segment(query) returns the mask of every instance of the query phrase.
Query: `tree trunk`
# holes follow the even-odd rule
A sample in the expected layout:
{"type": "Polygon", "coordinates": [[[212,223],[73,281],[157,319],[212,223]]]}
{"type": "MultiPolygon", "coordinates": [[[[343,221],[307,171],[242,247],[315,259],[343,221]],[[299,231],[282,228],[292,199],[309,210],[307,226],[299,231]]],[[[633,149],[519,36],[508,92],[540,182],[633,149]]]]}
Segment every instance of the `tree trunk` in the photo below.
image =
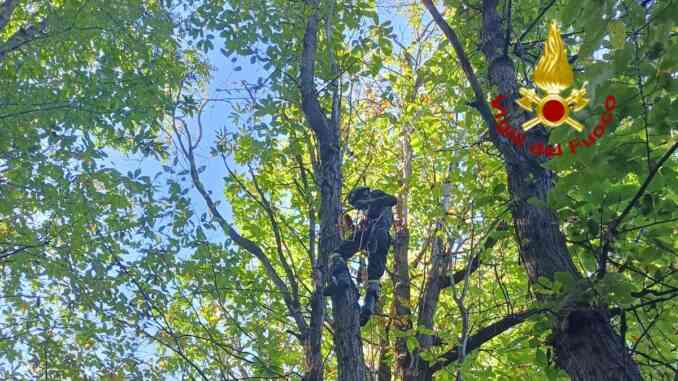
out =
{"type": "MultiPolygon", "coordinates": [[[[541,276],[553,278],[556,272],[568,273],[575,279],[583,279],[571,260],[557,216],[553,210],[528,203],[532,197],[547,206],[547,196],[555,180],[553,173],[542,166],[543,160],[527,154],[526,147],[533,143],[547,144],[548,136],[543,126],[534,128],[527,133],[523,147],[517,149],[509,142],[498,134],[493,116],[479,82],[455,33],[445,21],[430,0],[422,0],[454,48],[461,67],[470,83],[476,98],[474,103],[488,127],[490,138],[503,157],[507,172],[509,190],[512,201],[512,214],[518,235],[519,251],[530,281],[534,283],[541,276]]],[[[552,344],[555,350],[556,363],[561,367],[575,380],[587,381],[624,380],[642,380],[638,366],[627,351],[622,340],[612,329],[606,309],[590,305],[578,305],[566,302],[554,322],[552,344]]],[[[483,12],[481,49],[489,70],[489,81],[506,100],[504,104],[511,118],[511,125],[520,126],[527,116],[514,103],[517,98],[518,90],[515,68],[508,54],[508,45],[506,29],[502,29],[502,20],[497,11],[497,0],[483,0],[483,12]]]]}
{"type": "Polygon", "coordinates": [[[323,362],[321,348],[321,342],[324,317],[324,297],[321,291],[323,286],[319,278],[316,282],[316,287],[311,298],[311,318],[308,332],[304,338],[305,367],[306,371],[302,381],[323,381],[323,362]]]}
{"type": "MultiPolygon", "coordinates": [[[[410,124],[406,121],[401,126],[400,132],[401,158],[401,171],[400,175],[401,191],[398,197],[398,203],[396,207],[396,214],[398,222],[394,243],[394,326],[397,331],[404,332],[412,329],[411,302],[411,293],[408,256],[409,250],[408,210],[409,186],[407,182],[411,180],[412,170],[412,149],[410,136],[411,130],[410,124]]],[[[406,344],[406,337],[401,335],[396,338],[395,349],[397,372],[397,378],[405,380],[411,357],[406,344]]],[[[419,87],[415,84],[410,99],[414,99],[419,87]]]]}
{"type": "MultiPolygon", "coordinates": [[[[521,257],[531,283],[541,276],[553,279],[555,272],[567,272],[577,279],[583,278],[572,262],[563,235],[560,230],[557,216],[553,210],[537,206],[527,201],[533,197],[546,204],[548,193],[555,181],[553,173],[542,166],[540,161],[525,152],[525,147],[510,157],[504,154],[509,190],[513,204],[512,215],[518,234],[521,257]]],[[[571,306],[566,307],[555,322],[553,343],[556,361],[574,380],[590,381],[617,380],[642,380],[638,367],[629,355],[621,339],[612,329],[607,312],[591,306],[571,306]]],[[[483,0],[483,33],[482,50],[488,63],[490,83],[495,86],[500,94],[508,97],[504,104],[512,118],[511,125],[520,126],[525,119],[525,114],[514,103],[518,95],[518,88],[514,66],[509,56],[501,20],[496,8],[498,0],[483,0]]],[[[545,130],[541,127],[534,132],[527,134],[527,144],[533,141],[546,143],[548,138],[545,130]]],[[[499,141],[497,136],[495,144],[510,144],[499,141]]]]}
{"type": "MultiPolygon", "coordinates": [[[[392,368],[392,362],[389,357],[390,351],[390,342],[389,338],[391,322],[390,321],[386,323],[384,331],[380,337],[379,342],[379,351],[377,375],[377,381],[391,381],[392,375],[391,366],[392,368]]],[[[389,314],[392,318],[395,312],[395,308],[394,304],[391,304],[391,313],[389,314]]],[[[381,304],[381,308],[383,311],[383,301],[381,304]]]]}
{"type": "MultiPolygon", "coordinates": [[[[393,323],[396,330],[400,332],[406,332],[412,328],[410,301],[410,284],[408,262],[409,233],[406,226],[402,224],[397,231],[394,243],[394,249],[395,253],[394,262],[394,295],[393,299],[394,307],[394,318],[393,323]]],[[[410,363],[410,354],[407,349],[406,338],[402,336],[397,336],[395,344],[396,368],[396,377],[401,380],[405,380],[408,367],[410,363]]]]}
{"type": "MultiPolygon", "coordinates": [[[[445,225],[445,219],[442,217],[436,221],[435,226],[431,235],[431,266],[427,276],[417,318],[417,326],[432,330],[434,329],[434,319],[441,288],[441,280],[447,267],[448,261],[443,255],[443,240],[436,234],[443,229],[445,225]]],[[[433,344],[433,336],[421,333],[417,333],[418,349],[411,354],[413,360],[410,366],[407,370],[405,380],[410,381],[428,381],[432,380],[433,373],[430,368],[428,362],[420,357],[419,353],[430,349],[433,344]]],[[[440,208],[446,211],[449,206],[451,185],[447,179],[452,167],[448,165],[440,208]]]]}
{"type": "MultiPolygon", "coordinates": [[[[341,171],[342,161],[339,136],[339,102],[335,101],[339,94],[335,88],[332,114],[332,118],[328,119],[319,102],[314,82],[319,16],[319,0],[306,0],[307,5],[313,10],[306,21],[300,70],[300,83],[302,99],[302,109],[308,124],[314,133],[318,142],[319,162],[315,170],[320,192],[320,230],[318,259],[314,266],[315,289],[313,301],[312,320],[312,327],[316,329],[309,339],[309,348],[311,353],[307,353],[307,367],[308,380],[322,380],[321,340],[322,324],[324,320],[324,302],[321,290],[327,280],[329,255],[339,246],[340,240],[337,224],[341,208],[341,192],[342,180],[341,171]]],[[[359,322],[359,311],[357,303],[357,291],[353,286],[332,296],[335,353],[337,357],[338,373],[337,381],[365,381],[367,376],[362,347],[359,322]]]]}

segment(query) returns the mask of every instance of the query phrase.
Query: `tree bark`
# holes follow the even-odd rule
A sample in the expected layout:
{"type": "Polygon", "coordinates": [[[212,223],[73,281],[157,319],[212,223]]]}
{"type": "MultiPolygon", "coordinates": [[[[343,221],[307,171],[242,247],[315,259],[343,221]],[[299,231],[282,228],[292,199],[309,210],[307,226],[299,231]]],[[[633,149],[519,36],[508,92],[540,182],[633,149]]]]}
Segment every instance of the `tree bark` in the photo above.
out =
{"type": "MultiPolygon", "coordinates": [[[[527,135],[525,145],[519,150],[514,148],[511,143],[500,137],[480,85],[454,32],[437,11],[430,0],[423,0],[424,5],[428,8],[454,48],[463,69],[473,88],[476,98],[475,103],[488,127],[490,138],[503,156],[508,177],[508,185],[513,204],[512,215],[518,234],[520,254],[530,280],[533,284],[541,276],[552,278],[556,272],[570,273],[576,280],[582,278],[571,260],[557,216],[553,210],[532,204],[527,200],[533,197],[546,204],[548,193],[555,181],[553,173],[542,166],[542,161],[527,154],[525,148],[533,142],[547,143],[548,137],[543,127],[532,129],[527,135]]],[[[574,305],[570,303],[561,310],[555,320],[553,341],[556,363],[575,380],[642,380],[639,369],[627,351],[619,336],[612,329],[607,311],[591,305],[574,305]]],[[[497,0],[483,0],[483,22],[481,48],[488,66],[489,81],[500,94],[507,97],[505,104],[512,118],[511,123],[519,127],[525,119],[525,114],[514,103],[519,93],[514,65],[507,53],[508,49],[501,19],[497,11],[497,0]]]]}
{"type": "MultiPolygon", "coordinates": [[[[408,261],[409,232],[405,224],[397,230],[394,242],[394,249],[395,253],[394,262],[394,295],[393,299],[394,307],[394,318],[393,323],[396,330],[400,332],[406,332],[412,328],[410,301],[411,297],[408,261]]],[[[401,380],[405,380],[411,358],[406,345],[406,338],[402,336],[397,336],[395,343],[396,371],[396,377],[401,380]]]]}
{"type": "MultiPolygon", "coordinates": [[[[541,165],[533,158],[528,157],[524,150],[518,153],[519,161],[512,162],[506,161],[509,189],[514,204],[512,212],[514,223],[518,230],[520,250],[530,281],[535,283],[540,275],[553,279],[555,272],[567,272],[577,279],[583,278],[572,262],[555,212],[548,208],[539,207],[528,202],[529,198],[534,197],[546,204],[548,193],[555,182],[553,173],[541,165]]],[[[642,380],[637,364],[628,353],[621,339],[612,329],[607,311],[598,309],[594,306],[567,306],[556,321],[553,343],[556,363],[575,380],[642,380]]],[[[517,116],[514,125],[521,125],[525,118],[525,113],[521,112],[515,104],[518,94],[518,88],[514,66],[510,58],[504,54],[507,50],[503,32],[500,28],[501,22],[497,9],[497,0],[484,0],[483,19],[484,40],[482,49],[488,63],[490,82],[498,88],[499,93],[508,97],[509,114],[517,116]]],[[[537,133],[536,138],[546,143],[548,137],[541,128],[537,133]]]]}
{"type": "MultiPolygon", "coordinates": [[[[312,9],[307,19],[303,42],[300,76],[302,103],[302,109],[308,124],[314,133],[319,147],[319,161],[316,175],[320,192],[320,231],[318,260],[314,265],[315,289],[313,297],[312,328],[308,340],[306,354],[307,372],[304,379],[309,381],[322,380],[321,336],[322,324],[324,320],[324,302],[322,294],[322,287],[326,282],[328,271],[328,257],[339,244],[340,240],[337,224],[341,208],[340,203],[342,181],[341,170],[342,161],[340,147],[338,117],[340,111],[336,101],[331,120],[327,118],[318,99],[314,83],[319,15],[319,0],[307,0],[306,4],[312,9]]],[[[338,381],[364,381],[367,376],[362,347],[359,322],[358,295],[354,286],[332,296],[334,333],[334,343],[338,367],[338,381]]]]}
{"type": "MultiPolygon", "coordinates": [[[[411,126],[406,122],[401,127],[400,135],[401,151],[401,191],[398,197],[398,203],[396,207],[396,213],[398,221],[394,243],[394,296],[393,300],[394,306],[394,324],[396,331],[405,332],[412,328],[411,304],[411,293],[408,256],[409,248],[408,211],[409,187],[408,182],[412,174],[412,150],[410,138],[411,126]]],[[[406,337],[400,335],[396,340],[395,347],[397,375],[399,379],[405,380],[411,358],[406,343],[406,337]]],[[[412,99],[416,96],[417,86],[414,86],[412,99]]]]}
{"type": "MultiPolygon", "coordinates": [[[[433,323],[441,289],[440,281],[448,263],[448,259],[443,254],[443,240],[436,234],[445,227],[445,222],[444,217],[440,217],[436,222],[431,235],[432,242],[431,247],[431,267],[428,273],[420,302],[419,312],[417,318],[417,326],[431,330],[435,329],[433,323]]],[[[428,381],[432,379],[433,374],[427,362],[420,357],[419,353],[428,350],[433,344],[433,336],[421,333],[417,333],[416,337],[418,344],[417,350],[410,354],[412,360],[404,379],[407,381],[428,381]]],[[[446,211],[449,207],[451,186],[448,179],[451,166],[448,166],[440,208],[446,211]]]]}
{"type": "MultiPolygon", "coordinates": [[[[385,324],[384,330],[379,339],[379,353],[377,369],[377,381],[391,381],[392,375],[392,362],[390,358],[391,349],[390,347],[391,343],[389,338],[391,323],[391,319],[385,324]]],[[[389,316],[393,317],[395,312],[395,307],[393,303],[391,305],[391,311],[389,316]]],[[[379,309],[383,311],[384,304],[382,299],[379,309]]]]}

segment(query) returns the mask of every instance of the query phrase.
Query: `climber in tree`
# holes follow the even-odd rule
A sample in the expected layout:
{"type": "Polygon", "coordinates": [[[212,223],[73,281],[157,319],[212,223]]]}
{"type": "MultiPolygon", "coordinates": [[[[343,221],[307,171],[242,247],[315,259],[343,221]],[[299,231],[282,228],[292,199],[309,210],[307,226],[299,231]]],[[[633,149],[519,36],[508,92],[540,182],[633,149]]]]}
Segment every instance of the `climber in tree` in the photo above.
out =
{"type": "Polygon", "coordinates": [[[368,254],[368,278],[367,289],[363,305],[360,314],[360,323],[363,327],[374,312],[379,290],[379,281],[385,270],[387,256],[391,242],[389,230],[393,222],[393,215],[391,209],[397,202],[396,198],[379,190],[372,190],[366,187],[357,187],[349,193],[348,202],[353,208],[366,212],[366,223],[359,225],[351,240],[344,240],[329,259],[333,270],[328,286],[325,291],[325,295],[332,295],[341,289],[353,286],[345,261],[355,254],[358,250],[365,250],[368,254]]]}

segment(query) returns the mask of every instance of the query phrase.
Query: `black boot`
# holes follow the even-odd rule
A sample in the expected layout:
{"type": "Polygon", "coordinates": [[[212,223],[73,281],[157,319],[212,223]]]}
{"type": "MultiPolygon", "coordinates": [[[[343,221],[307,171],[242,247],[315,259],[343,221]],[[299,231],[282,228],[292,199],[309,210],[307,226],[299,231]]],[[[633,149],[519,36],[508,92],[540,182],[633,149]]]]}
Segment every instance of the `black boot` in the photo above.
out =
{"type": "Polygon", "coordinates": [[[379,286],[378,280],[368,280],[368,285],[363,305],[361,309],[360,316],[360,323],[361,327],[367,324],[370,318],[374,314],[376,307],[376,303],[378,298],[379,286]]]}
{"type": "Polygon", "coordinates": [[[330,262],[333,269],[327,286],[323,291],[323,296],[332,296],[345,289],[350,287],[352,284],[349,271],[345,262],[339,255],[331,256],[330,262]]]}

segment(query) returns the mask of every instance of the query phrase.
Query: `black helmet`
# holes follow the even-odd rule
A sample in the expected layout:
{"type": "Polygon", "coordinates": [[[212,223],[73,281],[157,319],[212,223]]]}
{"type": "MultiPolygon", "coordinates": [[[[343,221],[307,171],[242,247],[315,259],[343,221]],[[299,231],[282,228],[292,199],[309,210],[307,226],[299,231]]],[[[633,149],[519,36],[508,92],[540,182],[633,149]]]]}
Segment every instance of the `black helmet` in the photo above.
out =
{"type": "Polygon", "coordinates": [[[347,198],[348,203],[355,208],[360,209],[364,209],[364,205],[359,201],[369,198],[370,188],[366,187],[355,187],[349,194],[347,198]]]}

